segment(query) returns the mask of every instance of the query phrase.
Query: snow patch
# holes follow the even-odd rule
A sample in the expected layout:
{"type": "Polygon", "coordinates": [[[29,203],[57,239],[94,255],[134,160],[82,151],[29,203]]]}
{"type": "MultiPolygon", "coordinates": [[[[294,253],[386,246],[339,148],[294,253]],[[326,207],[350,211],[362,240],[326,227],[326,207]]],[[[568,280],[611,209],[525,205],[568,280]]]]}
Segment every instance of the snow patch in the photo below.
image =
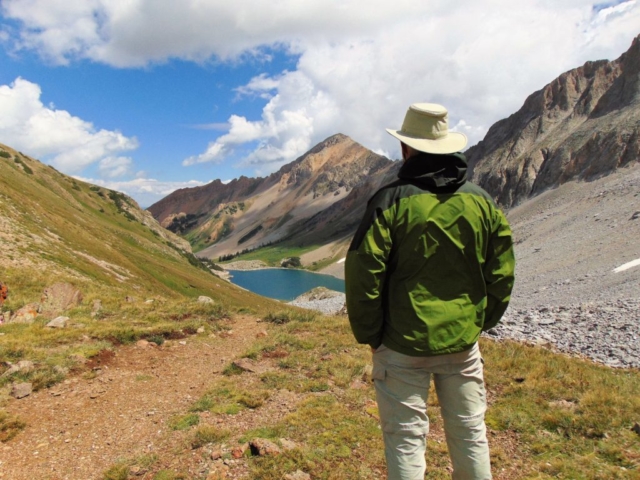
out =
{"type": "Polygon", "coordinates": [[[615,273],[618,273],[640,265],[640,259],[636,259],[636,260],[626,263],[618,267],[613,270],[615,273]]]}

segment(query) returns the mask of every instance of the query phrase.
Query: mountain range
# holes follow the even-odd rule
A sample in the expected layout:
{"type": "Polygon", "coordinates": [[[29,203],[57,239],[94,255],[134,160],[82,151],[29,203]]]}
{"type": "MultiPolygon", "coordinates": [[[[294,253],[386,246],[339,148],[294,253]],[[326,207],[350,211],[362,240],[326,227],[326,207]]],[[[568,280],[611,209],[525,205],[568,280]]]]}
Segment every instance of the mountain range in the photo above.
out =
{"type": "MultiPolygon", "coordinates": [[[[307,266],[314,260],[335,261],[342,257],[362,215],[367,199],[382,185],[395,178],[400,164],[370,151],[344,135],[338,134],[323,141],[298,159],[265,178],[239,178],[225,185],[219,179],[204,186],[178,190],[148,208],[161,225],[189,240],[200,256],[214,258],[277,243],[306,248],[319,253],[307,255],[307,266]]],[[[590,62],[563,74],[540,90],[530,95],[517,112],[493,125],[483,140],[466,151],[471,180],[483,187],[505,208],[512,208],[545,191],[574,180],[592,181],[607,175],[619,168],[637,163],[640,155],[640,37],[636,37],[628,51],[613,61],[602,60],[590,62]]]]}
{"type": "Polygon", "coordinates": [[[394,177],[397,163],[370,151],[343,134],[337,134],[320,143],[301,157],[267,177],[251,179],[244,176],[225,184],[218,180],[202,187],[178,190],[148,208],[161,225],[188,239],[201,256],[213,258],[276,243],[320,246],[330,244],[343,246],[347,238],[351,236],[362,214],[369,195],[384,182],[394,177]]]}

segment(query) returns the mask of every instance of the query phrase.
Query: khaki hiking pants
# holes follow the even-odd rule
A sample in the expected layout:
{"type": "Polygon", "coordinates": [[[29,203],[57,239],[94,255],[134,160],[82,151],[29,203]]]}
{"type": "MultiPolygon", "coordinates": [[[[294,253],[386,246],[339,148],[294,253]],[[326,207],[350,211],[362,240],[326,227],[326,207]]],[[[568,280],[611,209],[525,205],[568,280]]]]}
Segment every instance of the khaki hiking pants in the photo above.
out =
{"type": "Polygon", "coordinates": [[[382,344],[373,355],[373,373],[385,449],[389,480],[423,480],[426,468],[425,453],[429,422],[427,415],[427,403],[430,381],[433,376],[443,419],[447,443],[453,467],[452,479],[457,480],[491,480],[489,451],[484,420],[486,398],[483,377],[483,363],[478,344],[466,352],[429,357],[415,357],[402,354],[389,349],[382,344]]]}

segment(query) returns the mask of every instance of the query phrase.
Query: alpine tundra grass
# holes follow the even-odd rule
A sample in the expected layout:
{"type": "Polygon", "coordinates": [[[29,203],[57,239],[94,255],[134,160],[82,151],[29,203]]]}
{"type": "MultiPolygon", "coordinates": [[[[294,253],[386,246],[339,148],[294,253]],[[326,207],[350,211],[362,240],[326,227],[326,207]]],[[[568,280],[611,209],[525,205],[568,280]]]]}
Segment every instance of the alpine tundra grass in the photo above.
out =
{"type": "MultiPolygon", "coordinates": [[[[212,383],[208,393],[193,404],[190,411],[208,411],[220,418],[237,414],[243,407],[241,398],[264,395],[262,402],[250,407],[259,416],[269,401],[269,392],[288,391],[296,395],[297,403],[286,416],[269,423],[268,416],[259,428],[245,431],[227,431],[219,440],[216,433],[202,436],[188,448],[206,447],[206,437],[213,444],[239,445],[257,437],[266,438],[278,443],[282,437],[294,441],[298,447],[276,456],[248,457],[251,473],[247,478],[280,479],[286,474],[301,470],[316,478],[336,479],[381,478],[385,472],[381,434],[378,424],[374,390],[366,373],[372,357],[367,347],[355,344],[345,317],[319,317],[313,322],[297,320],[276,324],[270,337],[256,340],[242,357],[275,362],[277,368],[261,374],[239,373],[212,383]]],[[[489,408],[486,416],[495,479],[550,479],[557,478],[599,480],[640,478],[640,438],[631,428],[640,420],[640,373],[635,370],[614,370],[585,360],[514,342],[498,342],[482,339],[481,348],[484,356],[489,408]]],[[[450,466],[437,399],[432,385],[429,402],[431,432],[428,439],[428,479],[450,479],[450,466]]]]}

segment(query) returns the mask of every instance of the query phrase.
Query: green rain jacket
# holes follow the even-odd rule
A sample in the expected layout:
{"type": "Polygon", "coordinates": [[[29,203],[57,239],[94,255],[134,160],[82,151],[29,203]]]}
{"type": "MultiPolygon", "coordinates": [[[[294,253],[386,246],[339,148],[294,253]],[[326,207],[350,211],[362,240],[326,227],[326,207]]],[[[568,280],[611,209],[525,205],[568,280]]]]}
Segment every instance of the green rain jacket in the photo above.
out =
{"type": "Polygon", "coordinates": [[[471,348],[477,341],[481,332],[496,326],[507,307],[514,281],[515,263],[511,230],[503,213],[483,189],[467,181],[467,165],[465,156],[459,153],[452,155],[419,154],[408,159],[399,171],[398,180],[380,189],[370,200],[364,217],[354,237],[346,258],[345,275],[348,314],[352,330],[358,342],[376,348],[382,344],[395,351],[412,356],[429,356],[459,352],[471,348]]]}

